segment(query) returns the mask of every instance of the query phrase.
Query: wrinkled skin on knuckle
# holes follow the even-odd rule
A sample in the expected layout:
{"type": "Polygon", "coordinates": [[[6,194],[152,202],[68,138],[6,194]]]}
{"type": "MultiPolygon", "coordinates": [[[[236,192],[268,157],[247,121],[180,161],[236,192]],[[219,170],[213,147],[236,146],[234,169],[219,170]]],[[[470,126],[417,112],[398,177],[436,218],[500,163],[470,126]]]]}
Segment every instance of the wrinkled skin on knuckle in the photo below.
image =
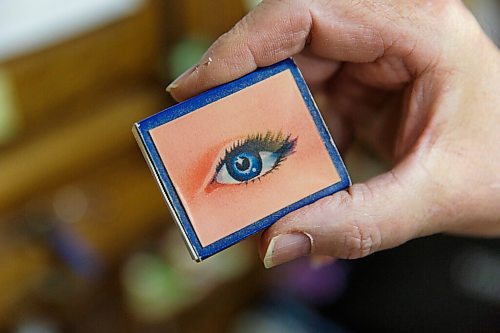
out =
{"type": "Polygon", "coordinates": [[[386,55],[394,55],[401,57],[409,71],[415,77],[439,64],[446,65],[441,58],[446,52],[447,44],[454,39],[459,31],[463,29],[463,17],[465,13],[462,2],[455,0],[431,1],[427,0],[407,1],[391,0],[393,1],[373,1],[367,2],[374,12],[381,16],[385,15],[388,20],[379,26],[383,36],[386,48],[386,55]]]}
{"type": "Polygon", "coordinates": [[[342,257],[346,259],[355,259],[364,257],[378,250],[379,244],[378,238],[374,232],[373,228],[369,227],[365,224],[359,224],[355,219],[348,224],[349,228],[347,232],[345,233],[344,238],[342,253],[342,257]]]}
{"type": "Polygon", "coordinates": [[[320,233],[313,233],[321,245],[313,249],[313,252],[329,255],[340,258],[349,259],[361,258],[377,251],[381,246],[381,239],[380,234],[375,223],[370,223],[371,219],[366,217],[361,209],[357,209],[353,204],[353,200],[367,200],[372,195],[367,187],[361,184],[357,184],[352,186],[354,187],[355,196],[354,198],[351,191],[341,191],[323,200],[317,208],[317,215],[325,217],[322,219],[318,219],[317,229],[321,228],[324,231],[320,233]]]}
{"type": "Polygon", "coordinates": [[[378,228],[371,216],[367,216],[366,209],[361,209],[357,210],[355,206],[360,205],[367,204],[373,199],[373,192],[370,187],[365,184],[354,184],[349,190],[351,201],[356,203],[355,205],[351,205],[351,212],[348,221],[346,221],[346,231],[344,235],[344,240],[342,253],[345,258],[350,259],[360,258],[368,255],[378,250],[381,245],[381,240],[380,233],[377,228],[378,228]]]}

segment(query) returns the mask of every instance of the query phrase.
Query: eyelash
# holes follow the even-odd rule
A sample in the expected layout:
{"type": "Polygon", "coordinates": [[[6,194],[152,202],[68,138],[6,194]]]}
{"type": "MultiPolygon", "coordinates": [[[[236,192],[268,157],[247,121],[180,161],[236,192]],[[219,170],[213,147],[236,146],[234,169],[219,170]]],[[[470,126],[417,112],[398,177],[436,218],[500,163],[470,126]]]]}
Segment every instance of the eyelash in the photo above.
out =
{"type": "Polygon", "coordinates": [[[274,133],[268,130],[265,134],[259,133],[247,136],[246,138],[235,141],[230,147],[226,149],[224,155],[217,164],[212,182],[214,182],[216,176],[226,162],[229,155],[237,149],[242,150],[246,147],[258,151],[264,151],[276,153],[279,153],[279,157],[272,168],[272,169],[261,175],[251,180],[242,182],[246,184],[253,182],[277,170],[278,168],[287,157],[294,153],[297,142],[297,138],[292,139],[290,134],[285,136],[282,132],[274,133]]]}

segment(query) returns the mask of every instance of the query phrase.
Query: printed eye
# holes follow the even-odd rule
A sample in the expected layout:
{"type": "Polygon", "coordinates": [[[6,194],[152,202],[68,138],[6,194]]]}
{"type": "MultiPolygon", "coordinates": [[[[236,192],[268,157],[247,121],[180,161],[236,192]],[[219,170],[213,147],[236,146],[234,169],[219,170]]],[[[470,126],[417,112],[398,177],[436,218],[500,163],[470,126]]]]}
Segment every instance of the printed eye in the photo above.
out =
{"type": "Polygon", "coordinates": [[[213,181],[220,184],[239,184],[254,181],[272,172],[289,156],[293,153],[297,142],[297,138],[291,139],[291,135],[285,136],[282,133],[274,134],[268,131],[265,135],[261,134],[252,135],[243,140],[239,140],[234,143],[231,148],[226,149],[224,157],[218,163],[213,181]]]}

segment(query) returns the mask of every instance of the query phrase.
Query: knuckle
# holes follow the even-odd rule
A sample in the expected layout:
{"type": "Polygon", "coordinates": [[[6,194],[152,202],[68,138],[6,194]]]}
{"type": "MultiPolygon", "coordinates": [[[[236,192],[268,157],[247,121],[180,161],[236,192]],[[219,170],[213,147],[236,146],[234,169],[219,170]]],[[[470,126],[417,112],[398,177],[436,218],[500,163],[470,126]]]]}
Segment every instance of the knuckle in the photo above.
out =
{"type": "Polygon", "coordinates": [[[363,183],[359,183],[350,187],[347,194],[350,197],[343,199],[347,202],[352,213],[350,220],[346,224],[347,226],[344,234],[343,255],[346,259],[354,259],[364,257],[380,249],[382,241],[380,232],[373,221],[372,217],[356,209],[356,206],[363,205],[363,202],[368,202],[373,199],[374,193],[371,187],[363,183]]]}
{"type": "Polygon", "coordinates": [[[339,241],[335,247],[335,252],[338,252],[339,257],[347,259],[354,259],[364,257],[379,250],[382,246],[382,237],[379,229],[374,221],[373,217],[367,214],[362,210],[357,208],[373,198],[374,194],[371,188],[365,184],[355,184],[346,191],[340,191],[331,196],[322,206],[328,211],[323,214],[326,216],[334,216],[340,211],[348,212],[346,221],[336,230],[342,235],[339,241]]]}
{"type": "Polygon", "coordinates": [[[347,231],[344,236],[344,257],[347,259],[354,259],[364,257],[380,249],[381,241],[380,233],[373,227],[369,227],[365,224],[351,223],[347,231]]]}

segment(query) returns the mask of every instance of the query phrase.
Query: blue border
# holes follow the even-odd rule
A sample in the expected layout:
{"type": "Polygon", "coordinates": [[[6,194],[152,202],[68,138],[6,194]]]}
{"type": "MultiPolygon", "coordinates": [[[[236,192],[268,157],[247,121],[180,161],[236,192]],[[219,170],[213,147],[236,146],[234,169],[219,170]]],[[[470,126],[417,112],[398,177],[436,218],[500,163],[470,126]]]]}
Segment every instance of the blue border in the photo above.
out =
{"type": "Polygon", "coordinates": [[[224,249],[261,230],[268,227],[279,219],[291,212],[304,206],[308,205],[321,198],[346,188],[350,186],[351,182],[344,164],[318,110],[310,92],[299,70],[292,59],[287,59],[270,66],[260,68],[234,81],[221,85],[171,107],[136,123],[135,126],[147,154],[162,186],[171,201],[174,210],[173,214],[177,215],[191,244],[199,259],[203,260],[224,249]],[[332,185],[286,207],[228,236],[205,247],[201,245],[191,224],[188,216],[178,196],[173,184],[153,142],[149,131],[168,122],[194,111],[204,106],[286,70],[290,70],[314,121],[324,143],[341,179],[338,183],[332,185]]]}

